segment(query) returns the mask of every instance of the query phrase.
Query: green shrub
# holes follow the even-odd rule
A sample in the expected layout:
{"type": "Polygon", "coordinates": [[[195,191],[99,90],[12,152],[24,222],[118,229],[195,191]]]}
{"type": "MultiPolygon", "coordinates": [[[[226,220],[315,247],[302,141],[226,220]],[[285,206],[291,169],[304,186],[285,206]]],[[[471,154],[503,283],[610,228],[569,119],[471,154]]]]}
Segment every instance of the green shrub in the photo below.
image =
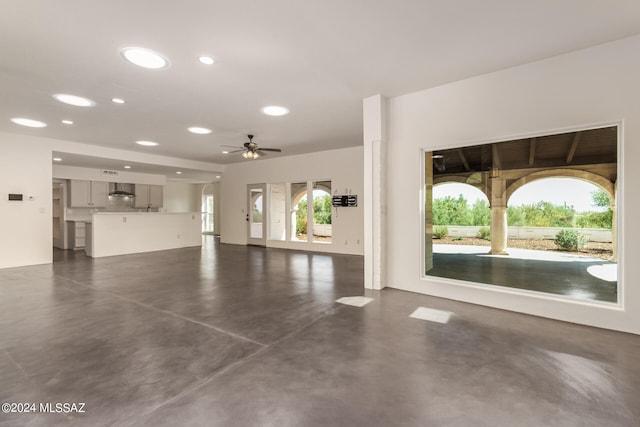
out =
{"type": "Polygon", "coordinates": [[[300,217],[302,218],[297,218],[296,223],[296,235],[306,234],[307,232],[307,221],[308,221],[306,217],[300,217]]]}
{"type": "Polygon", "coordinates": [[[556,245],[560,250],[571,251],[575,251],[585,247],[588,241],[587,237],[583,235],[579,232],[575,230],[560,230],[556,235],[554,241],[556,245]]]}
{"type": "Polygon", "coordinates": [[[486,240],[491,240],[491,231],[489,227],[483,227],[479,229],[478,233],[478,237],[483,239],[486,240]]]}
{"type": "Polygon", "coordinates": [[[452,239],[452,240],[456,241],[460,241],[463,240],[463,237],[459,236],[457,236],[452,239]]]}
{"type": "Polygon", "coordinates": [[[448,236],[449,232],[447,227],[445,226],[439,226],[434,228],[433,233],[433,238],[436,239],[441,239],[447,236],[448,236]]]}

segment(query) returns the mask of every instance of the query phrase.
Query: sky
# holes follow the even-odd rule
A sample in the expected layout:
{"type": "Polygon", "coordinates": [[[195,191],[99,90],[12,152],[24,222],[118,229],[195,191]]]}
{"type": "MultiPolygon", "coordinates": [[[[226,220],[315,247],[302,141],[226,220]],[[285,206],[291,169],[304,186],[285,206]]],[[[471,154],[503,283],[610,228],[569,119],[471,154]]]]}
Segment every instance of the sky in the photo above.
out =
{"type": "MultiPolygon", "coordinates": [[[[547,178],[528,183],[514,192],[509,201],[509,206],[517,206],[545,201],[558,205],[573,206],[577,212],[594,211],[602,211],[606,209],[593,206],[591,193],[599,188],[594,185],[581,180],[569,178],[547,178]]],[[[472,207],[478,198],[487,199],[481,191],[467,184],[453,183],[434,185],[433,198],[442,198],[448,196],[457,198],[461,193],[472,207]]]]}

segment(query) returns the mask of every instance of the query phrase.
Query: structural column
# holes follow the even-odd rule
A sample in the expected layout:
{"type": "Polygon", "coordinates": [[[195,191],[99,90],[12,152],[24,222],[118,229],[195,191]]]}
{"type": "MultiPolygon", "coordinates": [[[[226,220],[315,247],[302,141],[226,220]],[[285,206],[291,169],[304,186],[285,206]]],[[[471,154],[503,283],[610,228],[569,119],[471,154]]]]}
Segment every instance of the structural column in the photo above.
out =
{"type": "Polygon", "coordinates": [[[491,180],[491,246],[490,254],[499,255],[509,255],[506,251],[508,231],[507,215],[506,182],[503,178],[497,177],[493,177],[491,180]]]}
{"type": "Polygon", "coordinates": [[[386,99],[381,94],[364,99],[363,104],[364,168],[364,193],[363,197],[364,211],[364,262],[365,266],[364,277],[364,288],[380,290],[386,286],[386,156],[386,99]]]}

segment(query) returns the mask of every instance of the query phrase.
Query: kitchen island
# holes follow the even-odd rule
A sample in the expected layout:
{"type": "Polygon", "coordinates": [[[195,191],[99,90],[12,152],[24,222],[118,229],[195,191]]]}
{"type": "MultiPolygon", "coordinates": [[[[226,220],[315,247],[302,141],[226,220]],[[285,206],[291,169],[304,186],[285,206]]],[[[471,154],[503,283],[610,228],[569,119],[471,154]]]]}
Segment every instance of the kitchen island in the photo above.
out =
{"type": "Polygon", "coordinates": [[[186,247],[201,246],[202,242],[201,227],[201,213],[197,212],[181,213],[135,212],[100,212],[92,215],[91,220],[86,222],[86,242],[85,251],[88,256],[95,258],[110,256],[154,251],[186,247]]]}

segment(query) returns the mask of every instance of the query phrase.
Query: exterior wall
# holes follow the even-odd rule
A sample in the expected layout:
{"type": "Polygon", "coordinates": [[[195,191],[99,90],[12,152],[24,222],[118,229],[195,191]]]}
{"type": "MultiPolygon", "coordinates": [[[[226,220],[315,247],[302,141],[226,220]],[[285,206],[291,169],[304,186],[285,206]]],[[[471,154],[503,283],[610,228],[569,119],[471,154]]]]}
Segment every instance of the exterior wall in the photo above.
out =
{"type": "MultiPolygon", "coordinates": [[[[555,227],[538,227],[508,226],[508,239],[549,239],[553,240],[558,232],[567,228],[555,227]]],[[[613,242],[611,230],[605,229],[579,228],[571,228],[571,230],[575,230],[588,237],[589,241],[598,242],[613,242]]],[[[451,237],[477,237],[479,230],[485,227],[477,226],[446,226],[451,237]]]]}
{"type": "Polygon", "coordinates": [[[640,275],[640,265],[632,261],[638,258],[640,249],[632,243],[640,238],[640,223],[631,220],[640,206],[633,187],[633,182],[640,182],[640,169],[633,165],[640,157],[640,85],[636,84],[640,71],[640,35],[537,62],[389,99],[388,194],[388,244],[385,264],[388,269],[387,286],[578,323],[636,333],[640,333],[640,287],[634,286],[634,279],[640,275]],[[620,302],[617,306],[565,300],[551,296],[535,297],[508,290],[494,289],[470,283],[455,283],[423,275],[423,238],[420,232],[424,228],[419,195],[424,191],[422,152],[514,139],[607,124],[620,124],[620,140],[617,208],[618,212],[620,279],[620,302]]]}

